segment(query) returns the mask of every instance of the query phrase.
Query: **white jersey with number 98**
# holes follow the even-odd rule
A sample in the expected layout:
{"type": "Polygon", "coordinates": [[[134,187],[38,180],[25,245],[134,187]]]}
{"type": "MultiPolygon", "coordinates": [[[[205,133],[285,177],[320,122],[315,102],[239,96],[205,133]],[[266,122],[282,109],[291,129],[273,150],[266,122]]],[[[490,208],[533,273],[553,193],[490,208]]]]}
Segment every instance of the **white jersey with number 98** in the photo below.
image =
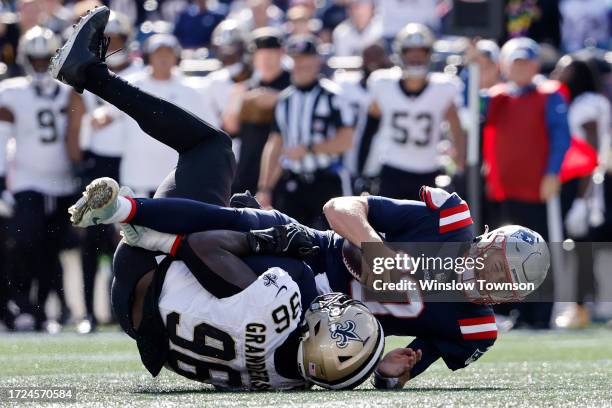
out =
{"type": "MultiPolygon", "coordinates": [[[[167,367],[179,374],[191,379],[212,384],[220,388],[231,390],[291,389],[304,386],[304,381],[282,377],[275,369],[275,352],[298,326],[302,312],[299,287],[288,274],[279,268],[272,268],[260,276],[256,281],[239,293],[228,298],[218,299],[203,288],[183,262],[176,261],[168,268],[159,300],[159,309],[170,339],[170,350],[167,367]]],[[[297,354],[286,357],[297,360],[297,354]]]]}
{"type": "Polygon", "coordinates": [[[382,157],[383,164],[408,172],[417,173],[426,173],[435,171],[439,168],[438,157],[438,145],[441,135],[441,125],[450,106],[458,99],[460,87],[449,75],[438,73],[429,74],[426,87],[420,93],[410,94],[401,86],[402,72],[397,66],[390,69],[380,70],[373,73],[368,80],[368,86],[372,99],[378,106],[382,115],[378,135],[382,140],[384,153],[382,157]]]}

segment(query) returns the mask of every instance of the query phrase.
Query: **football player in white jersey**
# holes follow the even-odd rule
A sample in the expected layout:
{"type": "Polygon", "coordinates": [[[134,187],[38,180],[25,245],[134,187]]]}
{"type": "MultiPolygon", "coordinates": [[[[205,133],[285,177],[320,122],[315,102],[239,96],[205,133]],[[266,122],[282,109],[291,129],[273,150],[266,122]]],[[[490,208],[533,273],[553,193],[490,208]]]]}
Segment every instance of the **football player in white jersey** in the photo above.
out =
{"type": "Polygon", "coordinates": [[[238,294],[219,300],[203,288],[183,262],[175,261],[168,268],[162,282],[158,302],[158,309],[168,337],[170,347],[166,366],[176,373],[191,379],[212,384],[220,389],[233,390],[305,389],[313,384],[329,389],[352,389],[368,379],[384,351],[384,337],[380,324],[365,306],[343,294],[329,294],[315,298],[306,310],[302,310],[303,298],[298,284],[281,268],[271,268],[238,294]]]}
{"type": "Polygon", "coordinates": [[[354,116],[354,142],[352,147],[344,156],[344,165],[351,174],[353,194],[357,195],[366,191],[372,194],[378,194],[378,184],[377,177],[380,171],[380,160],[382,156],[380,138],[375,137],[379,124],[379,118],[370,116],[368,112],[372,100],[371,95],[367,87],[367,81],[371,74],[380,69],[387,68],[391,65],[382,42],[378,42],[365,47],[361,55],[362,59],[362,64],[360,72],[343,72],[335,74],[334,81],[341,87],[341,93],[352,109],[354,116]]]}
{"type": "MultiPolygon", "coordinates": [[[[70,99],[70,107],[68,115],[68,126],[67,141],[70,158],[83,186],[98,177],[107,176],[119,178],[119,168],[125,140],[123,129],[125,117],[117,108],[91,93],[86,91],[82,95],[72,91],[70,99]]],[[[86,317],[76,326],[79,333],[88,333],[96,329],[97,323],[94,313],[94,285],[99,263],[99,256],[104,254],[112,257],[117,243],[117,235],[114,228],[100,226],[95,228],[87,229],[81,239],[81,260],[83,276],[86,317]]],[[[143,66],[141,59],[131,59],[129,53],[129,43],[132,39],[132,26],[128,17],[120,13],[111,11],[108,23],[103,34],[108,37],[110,54],[106,59],[108,66],[122,78],[140,71],[143,66]]]]}
{"type": "MultiPolygon", "coordinates": [[[[205,119],[214,126],[224,130],[232,137],[239,132],[239,117],[243,96],[247,90],[246,80],[250,78],[252,73],[251,56],[247,48],[247,36],[236,20],[227,19],[220,23],[212,33],[212,46],[216,57],[224,65],[221,69],[208,75],[201,90],[204,96],[204,101],[207,106],[205,119]]],[[[238,158],[240,139],[232,139],[234,153],[238,158]]]]}
{"type": "Polygon", "coordinates": [[[367,81],[372,100],[370,114],[381,118],[379,134],[385,146],[381,174],[380,194],[391,198],[410,199],[417,199],[419,190],[422,185],[435,185],[435,178],[440,168],[438,146],[441,136],[441,127],[444,122],[448,122],[451,137],[454,143],[455,161],[459,171],[463,170],[465,151],[465,137],[462,130],[455,103],[460,97],[460,83],[455,79],[444,74],[429,72],[429,66],[435,38],[432,32],[422,24],[411,23],[398,33],[393,45],[396,67],[373,73],[367,81]]]}
{"type": "Polygon", "coordinates": [[[22,313],[34,314],[36,329],[42,329],[46,319],[44,306],[50,290],[57,292],[62,304],[62,320],[67,320],[68,312],[64,297],[62,279],[62,269],[59,258],[60,249],[70,225],[66,221],[64,214],[73,198],[76,188],[67,154],[65,139],[66,115],[70,88],[56,82],[47,72],[50,58],[60,45],[59,38],[50,30],[36,25],[25,33],[19,42],[19,55],[27,76],[7,80],[2,83],[0,94],[0,140],[13,139],[14,151],[7,167],[7,185],[15,200],[14,214],[11,223],[10,253],[14,263],[10,266],[15,299],[22,313]],[[37,305],[32,305],[29,300],[30,286],[33,279],[38,282],[37,305]]]}

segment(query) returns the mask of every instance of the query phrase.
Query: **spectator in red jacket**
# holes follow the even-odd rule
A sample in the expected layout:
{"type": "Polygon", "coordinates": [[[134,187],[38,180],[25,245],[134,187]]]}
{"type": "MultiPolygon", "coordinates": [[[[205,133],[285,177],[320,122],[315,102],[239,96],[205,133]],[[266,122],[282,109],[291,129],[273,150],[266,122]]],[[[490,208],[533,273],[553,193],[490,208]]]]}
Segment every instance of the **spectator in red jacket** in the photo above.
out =
{"type": "MultiPolygon", "coordinates": [[[[548,233],[546,201],[554,197],[560,191],[559,171],[570,141],[566,101],[559,91],[560,83],[553,81],[537,80],[540,67],[538,60],[539,47],[533,40],[523,37],[510,40],[501,49],[501,69],[506,81],[491,88],[486,103],[486,115],[483,139],[483,154],[486,178],[486,197],[495,203],[498,210],[495,218],[498,224],[520,224],[537,231],[548,240],[548,233]]],[[[525,303],[521,308],[521,322],[533,327],[548,327],[552,304],[525,303]]]]}

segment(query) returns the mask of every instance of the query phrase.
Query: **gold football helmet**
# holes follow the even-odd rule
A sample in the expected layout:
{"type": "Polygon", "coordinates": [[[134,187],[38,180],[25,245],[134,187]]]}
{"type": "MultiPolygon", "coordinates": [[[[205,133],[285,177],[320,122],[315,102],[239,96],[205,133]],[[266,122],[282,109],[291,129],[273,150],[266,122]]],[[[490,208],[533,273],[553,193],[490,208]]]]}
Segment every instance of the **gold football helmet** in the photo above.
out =
{"type": "Polygon", "coordinates": [[[303,377],[307,380],[324,388],[331,389],[351,389],[356,387],[368,378],[378,364],[384,350],[384,334],[381,325],[364,304],[341,293],[331,293],[316,297],[306,312],[302,338],[298,350],[298,366],[303,377]]]}

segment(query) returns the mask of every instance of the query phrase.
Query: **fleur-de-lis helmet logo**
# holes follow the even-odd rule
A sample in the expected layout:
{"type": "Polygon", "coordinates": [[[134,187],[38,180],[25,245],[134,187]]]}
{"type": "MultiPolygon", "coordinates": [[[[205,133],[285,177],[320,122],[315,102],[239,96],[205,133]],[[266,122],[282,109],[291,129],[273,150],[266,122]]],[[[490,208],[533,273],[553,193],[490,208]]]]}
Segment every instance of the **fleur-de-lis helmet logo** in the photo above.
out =
{"type": "Polygon", "coordinates": [[[344,348],[348,345],[350,341],[358,341],[362,343],[364,342],[361,338],[355,331],[356,325],[353,320],[348,320],[343,323],[334,323],[329,326],[330,333],[332,339],[336,340],[336,345],[340,348],[344,348]]]}

